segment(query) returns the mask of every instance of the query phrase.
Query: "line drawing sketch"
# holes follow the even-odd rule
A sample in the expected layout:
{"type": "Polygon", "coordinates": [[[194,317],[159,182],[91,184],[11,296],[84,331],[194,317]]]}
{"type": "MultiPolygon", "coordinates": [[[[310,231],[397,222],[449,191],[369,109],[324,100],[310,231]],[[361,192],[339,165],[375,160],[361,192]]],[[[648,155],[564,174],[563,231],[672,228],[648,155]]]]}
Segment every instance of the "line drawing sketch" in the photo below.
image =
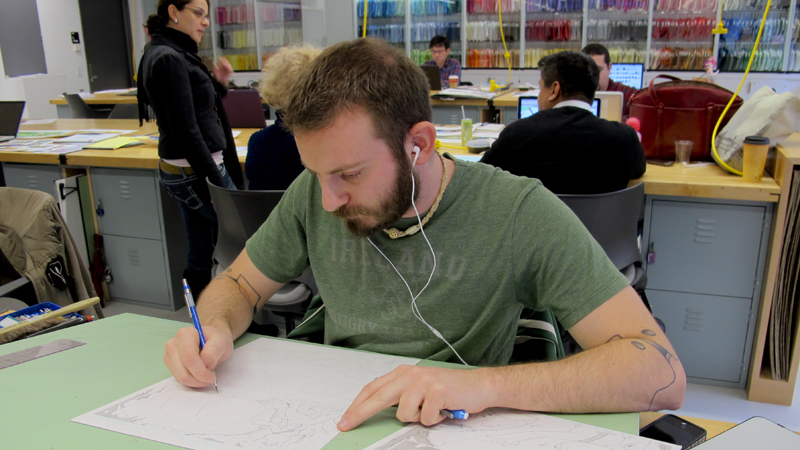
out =
{"type": "Polygon", "coordinates": [[[402,364],[417,365],[419,359],[369,353],[327,346],[310,345],[297,342],[262,338],[236,349],[232,357],[217,368],[219,394],[212,388],[196,389],[183,386],[172,377],[71,420],[76,422],[139,437],[197,450],[238,449],[264,449],[317,450],[338,434],[336,424],[352,401],[365,385],[402,364]]]}
{"type": "Polygon", "coordinates": [[[568,450],[680,450],[680,446],[656,441],[641,437],[601,428],[543,414],[498,408],[490,408],[465,420],[447,420],[431,427],[426,427],[420,424],[409,425],[367,448],[367,450],[424,450],[457,449],[462,450],[507,449],[568,450]]]}

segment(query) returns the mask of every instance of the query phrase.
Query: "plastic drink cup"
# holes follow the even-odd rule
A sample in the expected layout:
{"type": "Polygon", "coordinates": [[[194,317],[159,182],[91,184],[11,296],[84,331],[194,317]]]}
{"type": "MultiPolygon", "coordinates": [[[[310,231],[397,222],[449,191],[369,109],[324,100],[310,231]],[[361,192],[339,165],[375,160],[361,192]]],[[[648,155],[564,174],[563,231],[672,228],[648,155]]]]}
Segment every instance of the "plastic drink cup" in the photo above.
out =
{"type": "Polygon", "coordinates": [[[454,88],[458,86],[459,81],[459,77],[456,75],[450,75],[448,79],[449,85],[450,88],[454,88]]]}
{"type": "Polygon", "coordinates": [[[461,146],[465,146],[468,141],[472,139],[472,126],[473,124],[472,119],[462,119],[461,126],[461,146]]]}
{"type": "Polygon", "coordinates": [[[683,140],[679,140],[674,142],[675,154],[675,163],[678,164],[688,165],[690,161],[691,153],[693,145],[693,141],[683,140]]]}
{"type": "Polygon", "coordinates": [[[749,136],[744,139],[743,158],[743,177],[745,182],[760,182],[763,174],[770,143],[769,138],[757,136],[749,136]]]}

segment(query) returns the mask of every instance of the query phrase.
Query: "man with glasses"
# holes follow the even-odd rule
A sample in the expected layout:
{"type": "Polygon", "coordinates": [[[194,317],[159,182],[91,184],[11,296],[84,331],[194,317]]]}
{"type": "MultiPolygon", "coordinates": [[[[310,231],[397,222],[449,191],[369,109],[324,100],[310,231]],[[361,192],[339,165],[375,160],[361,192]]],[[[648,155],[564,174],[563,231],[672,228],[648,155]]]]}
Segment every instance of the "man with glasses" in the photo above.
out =
{"type": "Polygon", "coordinates": [[[425,62],[423,66],[438,66],[440,72],[441,84],[443,89],[449,86],[449,77],[454,75],[458,76],[460,84],[461,69],[461,65],[459,61],[449,57],[450,51],[450,41],[446,36],[437,35],[432,38],[430,42],[430,51],[433,59],[425,62]]]}

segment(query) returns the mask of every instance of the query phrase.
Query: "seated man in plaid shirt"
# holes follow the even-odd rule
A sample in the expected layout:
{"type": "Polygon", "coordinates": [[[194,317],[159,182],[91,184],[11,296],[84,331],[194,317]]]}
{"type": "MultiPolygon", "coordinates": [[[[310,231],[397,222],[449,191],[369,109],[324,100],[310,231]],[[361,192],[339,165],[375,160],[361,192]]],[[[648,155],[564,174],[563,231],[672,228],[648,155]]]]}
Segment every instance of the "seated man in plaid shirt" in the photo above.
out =
{"type": "Polygon", "coordinates": [[[430,42],[430,51],[433,59],[425,62],[423,66],[438,66],[440,73],[442,90],[449,86],[449,77],[455,75],[459,77],[459,84],[461,75],[461,65],[458,60],[448,57],[450,52],[450,41],[446,36],[437,35],[432,38],[430,42]]]}

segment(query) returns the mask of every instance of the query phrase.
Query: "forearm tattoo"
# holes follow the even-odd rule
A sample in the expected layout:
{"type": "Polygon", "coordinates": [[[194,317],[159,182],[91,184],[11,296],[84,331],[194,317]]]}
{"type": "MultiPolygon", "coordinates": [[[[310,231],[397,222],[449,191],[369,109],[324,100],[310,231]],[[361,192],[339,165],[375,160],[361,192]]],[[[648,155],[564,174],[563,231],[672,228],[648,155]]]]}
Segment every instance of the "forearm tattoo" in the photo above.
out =
{"type": "MultiPolygon", "coordinates": [[[[672,365],[672,361],[679,361],[677,357],[655,341],[644,338],[631,339],[631,344],[636,348],[643,351],[647,349],[647,345],[649,345],[656,349],[662,355],[671,371],[672,371],[672,379],[667,385],[659,389],[655,392],[647,409],[648,411],[652,410],[652,406],[658,393],[667,389],[674,384],[677,378],[677,375],[672,365]]],[[[656,336],[656,332],[650,329],[646,329],[641,332],[646,336],[656,336]]],[[[624,339],[619,335],[615,335],[606,342],[609,342],[620,339],[624,339]]]]}
{"type": "Polygon", "coordinates": [[[246,278],[241,274],[234,277],[231,270],[233,269],[229,268],[215,278],[220,279],[229,279],[233,281],[237,284],[239,291],[244,297],[248,301],[253,305],[253,315],[257,314],[261,306],[260,304],[262,299],[261,295],[257,292],[246,278]]]}

